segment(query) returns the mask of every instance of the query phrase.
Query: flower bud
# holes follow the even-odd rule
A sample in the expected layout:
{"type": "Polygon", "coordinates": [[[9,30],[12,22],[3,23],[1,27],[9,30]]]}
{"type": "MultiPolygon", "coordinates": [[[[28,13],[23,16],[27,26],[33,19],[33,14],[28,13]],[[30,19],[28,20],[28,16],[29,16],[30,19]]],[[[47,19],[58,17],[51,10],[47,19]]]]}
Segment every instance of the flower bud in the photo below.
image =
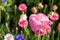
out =
{"type": "Polygon", "coordinates": [[[38,8],[34,7],[30,10],[35,14],[37,13],[37,9],[38,8]]]}
{"type": "Polygon", "coordinates": [[[16,30],[18,30],[18,27],[16,27],[16,30]]]}
{"type": "Polygon", "coordinates": [[[52,10],[56,11],[58,9],[57,5],[53,5],[52,8],[52,10]]]}
{"type": "Polygon", "coordinates": [[[43,7],[42,3],[39,3],[38,6],[39,9],[43,8],[43,7]]]}
{"type": "Polygon", "coordinates": [[[27,18],[26,14],[22,14],[20,17],[19,22],[18,20],[18,25],[23,28],[27,26],[28,24],[27,18]]]}

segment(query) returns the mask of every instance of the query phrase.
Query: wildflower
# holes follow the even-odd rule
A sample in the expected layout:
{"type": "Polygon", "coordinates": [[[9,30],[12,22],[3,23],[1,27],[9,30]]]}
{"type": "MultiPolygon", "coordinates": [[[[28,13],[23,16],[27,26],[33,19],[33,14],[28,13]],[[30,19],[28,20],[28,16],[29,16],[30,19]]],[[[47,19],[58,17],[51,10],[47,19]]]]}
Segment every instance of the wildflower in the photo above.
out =
{"type": "Polygon", "coordinates": [[[52,8],[55,12],[58,8],[57,5],[53,5],[52,8]]]}
{"type": "Polygon", "coordinates": [[[42,13],[37,13],[39,14],[34,14],[30,15],[29,20],[30,25],[33,32],[37,34],[39,33],[40,30],[40,36],[45,35],[47,33],[52,32],[49,30],[51,30],[50,26],[52,23],[46,15],[42,13]],[[48,25],[48,23],[49,23],[49,24],[48,25]]]}
{"type": "Polygon", "coordinates": [[[27,26],[28,24],[27,18],[26,14],[22,14],[20,17],[19,22],[18,20],[18,25],[23,28],[27,26]]]}
{"type": "Polygon", "coordinates": [[[16,40],[24,40],[24,35],[23,34],[19,34],[16,36],[16,40]]]}
{"type": "Polygon", "coordinates": [[[39,3],[38,6],[39,9],[43,8],[43,4],[41,3],[39,3]]]}
{"type": "Polygon", "coordinates": [[[9,0],[2,0],[2,2],[7,2],[9,0]]]}
{"type": "Polygon", "coordinates": [[[14,36],[11,34],[7,34],[4,36],[4,40],[14,40],[14,36]]]}
{"type": "Polygon", "coordinates": [[[50,15],[50,19],[54,21],[56,21],[60,18],[59,17],[58,13],[54,12],[51,12],[50,15]]]}
{"type": "Polygon", "coordinates": [[[27,9],[27,8],[26,4],[20,4],[19,6],[19,10],[22,11],[26,11],[27,9]]]}
{"type": "Polygon", "coordinates": [[[37,13],[37,9],[38,8],[34,7],[30,10],[35,14],[37,13]]]}

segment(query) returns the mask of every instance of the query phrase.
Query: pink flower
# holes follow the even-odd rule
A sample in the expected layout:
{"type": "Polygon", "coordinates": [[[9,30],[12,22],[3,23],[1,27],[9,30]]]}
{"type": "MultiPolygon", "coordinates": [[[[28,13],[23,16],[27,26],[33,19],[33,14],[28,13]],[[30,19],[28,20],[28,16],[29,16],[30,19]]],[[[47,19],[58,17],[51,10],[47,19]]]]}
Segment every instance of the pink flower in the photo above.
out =
{"type": "Polygon", "coordinates": [[[51,12],[50,19],[54,21],[56,21],[60,18],[59,17],[58,13],[54,12],[51,12]]]}
{"type": "Polygon", "coordinates": [[[20,4],[19,6],[19,10],[22,11],[26,11],[27,9],[27,8],[26,4],[20,4]]]}
{"type": "Polygon", "coordinates": [[[45,14],[41,13],[37,13],[39,14],[34,14],[30,15],[29,20],[31,28],[34,33],[38,34],[40,30],[40,36],[45,35],[45,34],[50,32],[51,29],[50,26],[52,23],[45,14]],[[47,27],[48,26],[50,27],[47,27]]]}
{"type": "Polygon", "coordinates": [[[22,14],[20,17],[18,24],[19,26],[23,28],[27,26],[28,24],[27,18],[26,14],[22,14]]]}

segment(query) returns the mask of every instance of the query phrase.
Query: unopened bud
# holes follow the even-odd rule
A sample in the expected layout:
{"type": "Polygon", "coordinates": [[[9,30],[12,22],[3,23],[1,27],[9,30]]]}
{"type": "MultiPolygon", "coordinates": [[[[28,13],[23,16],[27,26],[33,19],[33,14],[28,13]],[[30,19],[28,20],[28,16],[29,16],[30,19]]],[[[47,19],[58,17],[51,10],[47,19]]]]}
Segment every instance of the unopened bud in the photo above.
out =
{"type": "Polygon", "coordinates": [[[18,30],[18,27],[16,27],[16,30],[18,30]]]}
{"type": "Polygon", "coordinates": [[[14,33],[14,30],[12,30],[12,33],[14,33]]]}
{"type": "Polygon", "coordinates": [[[52,8],[52,10],[56,11],[58,9],[57,5],[53,5],[52,8]]]}
{"type": "Polygon", "coordinates": [[[39,3],[38,6],[39,9],[43,8],[43,7],[42,3],[39,3]]]}
{"type": "Polygon", "coordinates": [[[37,13],[37,9],[38,8],[34,7],[30,10],[35,14],[37,13]]]}

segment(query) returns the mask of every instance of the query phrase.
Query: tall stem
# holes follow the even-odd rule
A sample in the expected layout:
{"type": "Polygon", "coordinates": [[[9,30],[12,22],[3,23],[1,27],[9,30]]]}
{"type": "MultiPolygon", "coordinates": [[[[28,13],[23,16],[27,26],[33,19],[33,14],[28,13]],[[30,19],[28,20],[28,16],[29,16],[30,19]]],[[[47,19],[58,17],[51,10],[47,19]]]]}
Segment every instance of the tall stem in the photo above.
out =
{"type": "Polygon", "coordinates": [[[10,14],[6,13],[6,23],[5,24],[8,31],[9,32],[10,32],[9,27],[9,15],[10,14]]]}
{"type": "Polygon", "coordinates": [[[0,10],[0,25],[1,23],[1,8],[0,10]]]}
{"type": "Polygon", "coordinates": [[[8,7],[10,6],[7,6],[8,4],[6,1],[6,12],[5,10],[6,16],[6,23],[5,24],[7,29],[9,33],[11,33],[9,27],[9,22],[10,14],[9,16],[8,7]]]}
{"type": "Polygon", "coordinates": [[[15,11],[15,24],[17,27],[17,21],[16,17],[17,13],[16,15],[17,11],[17,7],[16,4],[14,9],[15,11]]]}
{"type": "Polygon", "coordinates": [[[40,32],[39,30],[38,36],[38,40],[41,40],[40,32]]]}
{"type": "Polygon", "coordinates": [[[54,0],[49,0],[50,9],[50,13],[52,11],[52,7],[54,2],[54,0]]]}
{"type": "Polygon", "coordinates": [[[21,13],[24,14],[24,11],[21,13]]]}
{"type": "Polygon", "coordinates": [[[57,40],[59,40],[60,38],[59,39],[60,34],[60,30],[58,30],[58,36],[57,40]]]}

